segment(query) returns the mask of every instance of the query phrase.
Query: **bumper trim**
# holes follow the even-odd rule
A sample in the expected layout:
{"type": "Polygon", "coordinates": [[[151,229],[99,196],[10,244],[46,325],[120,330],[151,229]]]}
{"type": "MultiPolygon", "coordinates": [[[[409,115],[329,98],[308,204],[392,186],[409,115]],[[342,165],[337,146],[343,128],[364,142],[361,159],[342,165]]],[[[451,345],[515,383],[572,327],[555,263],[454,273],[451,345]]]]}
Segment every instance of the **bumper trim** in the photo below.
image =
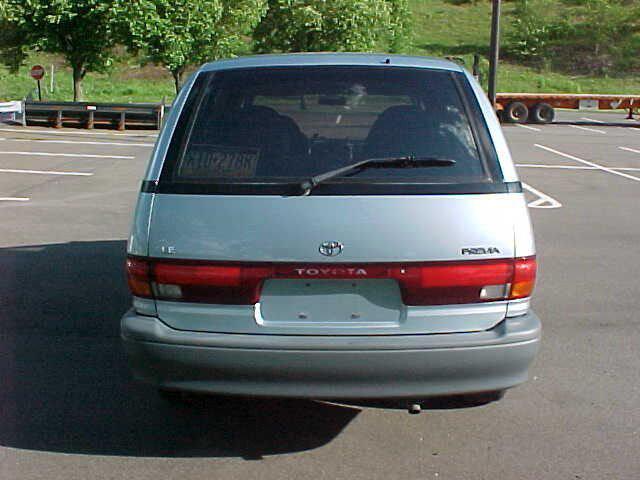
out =
{"type": "Polygon", "coordinates": [[[251,349],[318,350],[402,350],[433,348],[453,348],[498,345],[523,342],[540,338],[541,324],[537,316],[532,312],[517,317],[507,318],[491,329],[479,332],[435,334],[344,335],[323,336],[319,335],[240,334],[198,332],[173,329],[156,317],[139,316],[132,309],[123,316],[121,323],[121,334],[124,340],[149,342],[187,346],[251,349]]]}
{"type": "Polygon", "coordinates": [[[490,331],[462,334],[337,337],[211,334],[174,331],[156,318],[143,317],[129,311],[122,320],[122,337],[134,374],[138,379],[166,388],[213,393],[264,396],[318,398],[420,398],[506,389],[526,381],[529,366],[538,351],[540,335],[540,322],[533,312],[521,317],[507,319],[490,331]]]}

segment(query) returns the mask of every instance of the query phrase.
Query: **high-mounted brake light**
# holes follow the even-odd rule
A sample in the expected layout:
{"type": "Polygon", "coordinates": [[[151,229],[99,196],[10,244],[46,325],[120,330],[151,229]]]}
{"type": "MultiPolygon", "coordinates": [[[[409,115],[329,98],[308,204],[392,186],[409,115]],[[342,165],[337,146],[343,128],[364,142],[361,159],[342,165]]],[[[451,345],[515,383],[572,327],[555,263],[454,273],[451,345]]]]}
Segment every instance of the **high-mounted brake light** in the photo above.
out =
{"type": "Polygon", "coordinates": [[[173,301],[252,305],[258,302],[263,282],[268,279],[396,279],[399,285],[405,305],[431,305],[460,304],[526,298],[532,294],[536,275],[536,260],[534,256],[514,259],[433,262],[400,264],[395,263],[355,264],[251,264],[224,262],[219,263],[189,260],[181,261],[131,257],[127,259],[127,272],[130,289],[134,296],[173,301]]]}

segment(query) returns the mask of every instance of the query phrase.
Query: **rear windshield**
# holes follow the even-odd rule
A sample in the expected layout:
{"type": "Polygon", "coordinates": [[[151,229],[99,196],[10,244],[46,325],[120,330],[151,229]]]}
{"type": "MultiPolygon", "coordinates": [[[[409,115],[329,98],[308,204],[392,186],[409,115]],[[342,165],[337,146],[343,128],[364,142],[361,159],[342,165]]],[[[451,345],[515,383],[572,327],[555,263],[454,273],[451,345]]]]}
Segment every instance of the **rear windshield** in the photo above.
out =
{"type": "Polygon", "coordinates": [[[327,181],[348,194],[349,189],[368,185],[435,184],[474,184],[496,182],[499,175],[495,154],[474,97],[464,93],[470,89],[463,75],[452,72],[424,69],[377,67],[289,67],[245,69],[201,73],[195,83],[181,115],[163,170],[161,182],[175,185],[224,186],[232,194],[235,186],[253,187],[287,185],[364,159],[409,156],[456,160],[455,164],[443,167],[364,169],[327,181]]]}

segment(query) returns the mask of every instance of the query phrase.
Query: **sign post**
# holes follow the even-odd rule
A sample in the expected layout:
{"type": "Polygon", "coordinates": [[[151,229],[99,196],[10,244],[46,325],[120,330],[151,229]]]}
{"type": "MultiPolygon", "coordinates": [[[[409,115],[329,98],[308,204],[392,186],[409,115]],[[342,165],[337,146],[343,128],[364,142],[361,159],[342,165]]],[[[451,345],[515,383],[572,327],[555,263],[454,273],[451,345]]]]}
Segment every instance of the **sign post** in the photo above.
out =
{"type": "Polygon", "coordinates": [[[51,76],[50,81],[50,93],[53,94],[54,94],[55,90],[55,75],[54,64],[51,64],[50,71],[51,72],[50,75],[51,76]]]}
{"type": "Polygon", "coordinates": [[[488,93],[489,99],[492,105],[495,109],[496,101],[496,96],[497,74],[499,58],[500,38],[500,26],[501,4],[501,0],[493,0],[492,11],[491,33],[490,52],[490,69],[488,87],[488,93]]]}
{"type": "Polygon", "coordinates": [[[31,77],[35,79],[37,81],[38,91],[38,95],[39,101],[42,101],[41,86],[41,79],[44,77],[45,73],[45,68],[40,65],[36,65],[31,68],[30,73],[31,77]]]}

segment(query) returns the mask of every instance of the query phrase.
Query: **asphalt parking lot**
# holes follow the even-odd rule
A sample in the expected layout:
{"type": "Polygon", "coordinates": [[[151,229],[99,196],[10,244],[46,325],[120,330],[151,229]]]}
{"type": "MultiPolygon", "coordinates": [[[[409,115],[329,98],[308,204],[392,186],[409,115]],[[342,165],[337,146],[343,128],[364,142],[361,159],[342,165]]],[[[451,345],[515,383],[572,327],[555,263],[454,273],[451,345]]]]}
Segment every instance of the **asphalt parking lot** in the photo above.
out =
{"type": "Polygon", "coordinates": [[[308,401],[204,398],[184,407],[172,406],[159,399],[153,389],[131,381],[119,340],[119,319],[130,303],[123,272],[125,244],[137,192],[154,139],[154,132],[123,132],[0,127],[0,478],[27,480],[202,478],[259,479],[378,479],[640,479],[640,218],[640,121],[626,121],[621,113],[561,112],[557,125],[504,127],[515,161],[527,189],[539,255],[540,271],[534,306],[544,325],[542,348],[528,383],[507,393],[501,402],[470,409],[432,409],[414,417],[402,411],[308,401]]]}

